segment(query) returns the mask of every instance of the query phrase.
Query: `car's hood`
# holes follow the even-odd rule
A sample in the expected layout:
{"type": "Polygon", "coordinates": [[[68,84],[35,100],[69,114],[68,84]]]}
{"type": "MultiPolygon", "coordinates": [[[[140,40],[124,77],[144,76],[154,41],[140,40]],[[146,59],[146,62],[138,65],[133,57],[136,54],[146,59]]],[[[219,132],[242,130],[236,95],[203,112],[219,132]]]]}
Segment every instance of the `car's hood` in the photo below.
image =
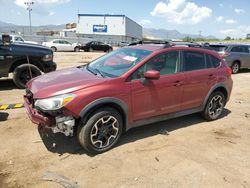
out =
{"type": "Polygon", "coordinates": [[[102,82],[105,82],[106,79],[103,78],[95,75],[91,73],[84,68],[69,68],[71,69],[66,69],[46,74],[33,79],[27,84],[28,89],[33,93],[33,97],[37,99],[47,98],[50,97],[64,94],[69,93],[98,84],[102,82]]]}
{"type": "Polygon", "coordinates": [[[38,56],[44,55],[51,54],[53,53],[51,49],[47,47],[40,45],[24,43],[11,43],[10,46],[9,46],[5,48],[9,48],[9,51],[14,52],[14,55],[19,55],[38,56]]]}

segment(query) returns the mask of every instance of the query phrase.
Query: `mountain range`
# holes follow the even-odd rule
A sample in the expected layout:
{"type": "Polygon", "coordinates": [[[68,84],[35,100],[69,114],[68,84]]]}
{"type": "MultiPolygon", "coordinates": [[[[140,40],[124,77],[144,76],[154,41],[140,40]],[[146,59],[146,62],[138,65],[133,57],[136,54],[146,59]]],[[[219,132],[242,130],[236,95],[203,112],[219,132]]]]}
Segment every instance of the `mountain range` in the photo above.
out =
{"type": "MultiPolygon", "coordinates": [[[[180,32],[176,30],[159,29],[149,28],[143,28],[143,36],[146,38],[165,39],[182,39],[186,37],[196,38],[203,37],[201,38],[212,39],[216,39],[216,37],[212,36],[203,36],[192,34],[185,34],[180,32]]],[[[0,21],[0,33],[7,32],[12,32],[12,31],[24,33],[28,33],[29,31],[29,26],[20,25],[16,25],[11,23],[7,23],[2,21],[0,21]]],[[[65,24],[60,24],[62,25],[52,25],[36,26],[32,26],[32,31],[35,32],[44,30],[48,30],[59,31],[65,28],[65,24]]]]}

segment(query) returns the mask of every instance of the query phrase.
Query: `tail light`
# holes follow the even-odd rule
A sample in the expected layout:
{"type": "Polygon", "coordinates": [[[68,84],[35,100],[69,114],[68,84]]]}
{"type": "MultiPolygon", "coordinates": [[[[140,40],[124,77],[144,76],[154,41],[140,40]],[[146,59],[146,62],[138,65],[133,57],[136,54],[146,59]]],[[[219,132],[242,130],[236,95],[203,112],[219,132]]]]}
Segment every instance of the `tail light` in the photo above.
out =
{"type": "Polygon", "coordinates": [[[222,52],[224,53],[219,53],[220,57],[224,59],[225,58],[229,56],[231,54],[228,52],[222,52]]]}

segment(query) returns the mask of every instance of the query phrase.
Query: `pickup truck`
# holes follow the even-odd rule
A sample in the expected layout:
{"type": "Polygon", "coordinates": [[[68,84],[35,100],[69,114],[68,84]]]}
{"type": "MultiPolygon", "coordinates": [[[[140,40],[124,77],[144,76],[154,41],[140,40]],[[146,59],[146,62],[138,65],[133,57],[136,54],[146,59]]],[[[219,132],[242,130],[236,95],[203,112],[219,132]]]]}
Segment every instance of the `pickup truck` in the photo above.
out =
{"type": "Polygon", "coordinates": [[[10,37],[11,42],[14,43],[22,43],[35,44],[39,44],[37,42],[24,40],[21,36],[17,35],[9,35],[10,37]]]}
{"type": "Polygon", "coordinates": [[[44,73],[55,71],[57,67],[56,63],[53,62],[53,51],[49,48],[43,46],[24,43],[12,43],[10,35],[2,35],[0,38],[0,77],[9,77],[11,72],[13,75],[13,80],[17,87],[21,89],[25,88],[26,83],[31,79],[44,73]]]}

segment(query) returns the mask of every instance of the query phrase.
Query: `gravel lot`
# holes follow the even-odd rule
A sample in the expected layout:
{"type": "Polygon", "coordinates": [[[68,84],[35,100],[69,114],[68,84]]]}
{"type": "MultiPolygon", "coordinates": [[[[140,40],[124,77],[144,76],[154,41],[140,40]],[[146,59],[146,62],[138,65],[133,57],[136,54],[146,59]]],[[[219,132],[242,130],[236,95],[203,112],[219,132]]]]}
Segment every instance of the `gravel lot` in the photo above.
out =
{"type": "MultiPolygon", "coordinates": [[[[250,74],[250,70],[247,70],[233,76],[234,84],[233,92],[222,118],[213,122],[206,122],[196,114],[138,128],[131,130],[123,136],[118,146],[110,151],[100,155],[94,156],[87,155],[74,138],[67,138],[60,134],[56,135],[44,135],[38,132],[37,127],[30,122],[23,109],[0,111],[0,187],[59,187],[69,185],[73,187],[197,187],[250,187],[250,74]]],[[[69,67],[77,66],[103,55],[103,53],[82,53],[55,53],[55,59],[59,69],[69,67]]],[[[10,79],[0,79],[0,104],[22,102],[23,89],[18,91],[10,79]]]]}

